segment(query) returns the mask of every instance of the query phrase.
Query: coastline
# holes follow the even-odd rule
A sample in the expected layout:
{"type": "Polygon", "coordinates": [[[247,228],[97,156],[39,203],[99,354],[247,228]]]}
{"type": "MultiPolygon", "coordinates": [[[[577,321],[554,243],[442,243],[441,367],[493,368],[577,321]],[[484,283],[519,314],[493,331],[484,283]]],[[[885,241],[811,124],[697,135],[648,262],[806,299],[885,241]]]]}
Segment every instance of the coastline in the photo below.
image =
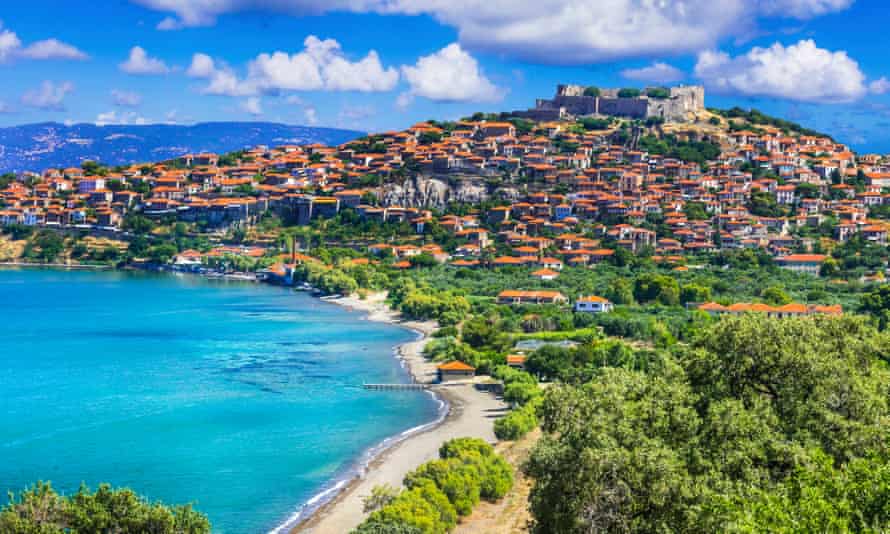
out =
{"type": "MultiPolygon", "coordinates": [[[[479,391],[471,384],[443,385],[429,391],[444,404],[445,412],[436,420],[388,439],[370,451],[370,457],[362,468],[349,480],[342,480],[318,494],[305,504],[286,522],[271,532],[297,534],[344,534],[358,526],[365,518],[362,501],[374,486],[385,484],[401,488],[403,477],[421,464],[438,457],[438,449],[443,442],[456,437],[478,437],[492,443],[496,442],[493,430],[493,419],[502,415],[508,409],[503,402],[491,394],[479,391]]],[[[365,313],[365,320],[394,324],[418,331],[418,339],[400,345],[396,348],[399,359],[416,382],[431,383],[436,379],[436,364],[423,358],[423,349],[438,326],[435,322],[403,321],[398,312],[387,307],[384,293],[375,293],[362,300],[355,297],[325,298],[324,301],[365,313]]]]}
{"type": "Polygon", "coordinates": [[[38,263],[15,261],[9,261],[7,262],[0,262],[0,267],[18,267],[43,268],[69,270],[118,270],[115,266],[99,264],[75,264],[53,263],[38,263]]]}

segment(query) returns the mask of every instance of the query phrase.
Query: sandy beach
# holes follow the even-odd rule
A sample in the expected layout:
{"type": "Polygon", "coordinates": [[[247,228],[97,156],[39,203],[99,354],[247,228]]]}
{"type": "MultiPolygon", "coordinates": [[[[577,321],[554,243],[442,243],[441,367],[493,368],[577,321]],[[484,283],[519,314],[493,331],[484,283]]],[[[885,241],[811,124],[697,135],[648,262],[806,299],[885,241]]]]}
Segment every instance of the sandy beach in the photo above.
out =
{"type": "MultiPolygon", "coordinates": [[[[492,443],[496,441],[493,431],[493,420],[506,413],[507,406],[492,394],[479,391],[471,384],[435,386],[436,394],[450,404],[450,412],[440,424],[410,437],[388,449],[372,461],[364,475],[350,482],[335,498],[292,529],[292,534],[345,534],[360,524],[365,517],[361,503],[374,486],[386,484],[399,488],[405,475],[423,463],[438,457],[438,449],[443,442],[456,437],[478,437],[492,443]]],[[[398,313],[389,309],[384,302],[385,294],[371,294],[364,300],[353,297],[337,298],[330,301],[368,314],[367,320],[396,323],[424,334],[416,341],[399,346],[400,357],[406,362],[406,367],[418,382],[432,382],[436,376],[436,364],[425,360],[422,351],[436,327],[434,322],[401,321],[398,313]]]]}

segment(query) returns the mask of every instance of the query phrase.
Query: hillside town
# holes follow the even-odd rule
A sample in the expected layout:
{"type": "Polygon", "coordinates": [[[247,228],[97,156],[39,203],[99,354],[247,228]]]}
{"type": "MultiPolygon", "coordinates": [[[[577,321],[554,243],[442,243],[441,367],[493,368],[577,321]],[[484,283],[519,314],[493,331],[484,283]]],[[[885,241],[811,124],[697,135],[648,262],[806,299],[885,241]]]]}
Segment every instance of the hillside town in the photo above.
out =
{"type": "MultiPolygon", "coordinates": [[[[674,127],[670,133],[660,132],[675,145],[661,143],[639,123],[606,118],[576,121],[468,120],[452,123],[418,123],[401,132],[386,132],[337,146],[300,146],[258,147],[233,154],[189,154],[172,161],[108,169],[92,164],[17,176],[1,190],[0,225],[96,230],[110,235],[126,234],[128,217],[137,214],[156,220],[174,220],[197,225],[205,231],[249,227],[270,213],[301,226],[351,209],[362,220],[410,225],[419,236],[436,224],[454,237],[451,248],[430,240],[420,246],[411,242],[366,243],[371,255],[391,254],[403,268],[412,256],[428,251],[438,262],[464,268],[535,266],[532,276],[552,280],[564,266],[590,266],[608,260],[619,248],[682,265],[682,257],[735,249],[754,249],[766,252],[786,269],[818,275],[826,259],[825,240],[840,243],[858,237],[871,244],[886,245],[888,226],[884,206],[890,205],[890,157],[873,154],[858,155],[828,137],[798,133],[709,113],[702,126],[674,127]],[[418,200],[403,206],[390,192],[404,182],[417,188],[445,186],[438,205],[418,200]],[[485,207],[462,215],[450,212],[460,187],[481,189],[485,207]],[[683,159],[683,147],[713,148],[713,154],[686,150],[699,161],[683,159]]],[[[197,259],[193,250],[178,257],[181,262],[197,259]]]]}

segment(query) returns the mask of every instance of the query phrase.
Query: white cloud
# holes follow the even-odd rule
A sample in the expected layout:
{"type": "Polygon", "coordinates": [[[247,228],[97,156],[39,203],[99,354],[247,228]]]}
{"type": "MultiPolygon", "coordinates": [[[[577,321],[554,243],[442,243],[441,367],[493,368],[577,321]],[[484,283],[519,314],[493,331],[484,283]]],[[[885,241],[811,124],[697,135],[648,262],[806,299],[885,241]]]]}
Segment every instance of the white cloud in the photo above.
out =
{"type": "Polygon", "coordinates": [[[8,105],[5,101],[0,101],[0,114],[4,114],[13,113],[14,111],[12,107],[8,105]]]}
{"type": "Polygon", "coordinates": [[[760,0],[759,4],[761,12],[765,15],[789,18],[806,19],[830,13],[844,10],[853,4],[854,0],[760,0]]]}
{"type": "Polygon", "coordinates": [[[241,103],[241,109],[246,112],[254,116],[258,116],[264,114],[261,105],[261,101],[259,97],[249,97],[241,103]]]}
{"type": "Polygon", "coordinates": [[[141,96],[136,92],[112,89],[111,94],[114,104],[121,107],[136,107],[140,105],[142,100],[141,96]]]}
{"type": "Polygon", "coordinates": [[[299,15],[338,11],[400,15],[428,15],[457,30],[460,44],[474,50],[485,50],[550,63],[585,63],[622,58],[696,52],[713,46],[723,37],[749,34],[761,17],[806,19],[846,9],[854,0],[482,0],[133,0],[141,5],[176,16],[164,19],[158,28],[165,29],[212,25],[220,15],[253,10],[299,15]]]}
{"type": "Polygon", "coordinates": [[[189,76],[197,78],[207,78],[213,75],[216,69],[214,60],[209,55],[201,53],[195,53],[193,56],[192,61],[186,73],[189,76]]]}
{"type": "Polygon", "coordinates": [[[40,109],[54,111],[65,111],[64,99],[67,94],[73,91],[74,87],[72,83],[67,81],[61,83],[57,85],[50,81],[44,81],[39,88],[25,92],[22,97],[22,103],[28,106],[40,109]]]}
{"type": "Polygon", "coordinates": [[[119,69],[126,73],[139,75],[150,74],[163,74],[167,73],[171,70],[162,60],[149,56],[147,52],[140,46],[134,46],[131,49],[127,60],[119,64],[119,69]]]}
{"type": "Polygon", "coordinates": [[[88,59],[88,55],[73,46],[53,38],[34,42],[25,48],[15,32],[4,28],[0,33],[0,64],[15,59],[49,60],[54,59],[83,60],[88,59]]]}
{"type": "Polygon", "coordinates": [[[100,113],[94,122],[97,126],[114,125],[125,125],[129,124],[140,125],[147,124],[149,121],[144,117],[133,111],[123,113],[119,113],[115,109],[104,113],[100,113]]]}
{"type": "Polygon", "coordinates": [[[176,30],[184,28],[185,26],[182,22],[172,17],[166,17],[155,27],[159,30],[163,31],[176,30]]]}
{"type": "Polygon", "coordinates": [[[677,82],[684,79],[685,75],[682,71],[668,64],[661,62],[656,62],[645,67],[634,69],[626,69],[621,71],[621,75],[625,78],[638,81],[667,84],[677,82]]]}
{"type": "Polygon", "coordinates": [[[890,81],[886,77],[882,77],[873,81],[869,85],[869,90],[871,93],[881,95],[890,92],[890,81]]]}
{"type": "Polygon", "coordinates": [[[316,125],[318,122],[317,112],[316,108],[310,106],[306,106],[303,110],[304,119],[307,125],[316,125]]]}
{"type": "Polygon", "coordinates": [[[10,60],[18,54],[21,48],[21,42],[15,33],[9,30],[3,30],[0,33],[0,62],[5,62],[10,60]]]}
{"type": "Polygon", "coordinates": [[[865,94],[864,76],[857,63],[843,51],[834,52],[820,48],[811,40],[803,40],[787,47],[777,43],[768,48],[755,47],[745,54],[734,58],[723,52],[709,51],[700,53],[695,68],[695,73],[709,89],[722,93],[781,98],[788,100],[829,103],[854,101],[865,94]]]}
{"type": "Polygon", "coordinates": [[[475,59],[461,48],[459,44],[453,43],[430,55],[420,57],[415,66],[402,66],[402,72],[410,87],[407,96],[400,96],[397,104],[403,107],[409,102],[411,97],[418,96],[441,102],[492,102],[502,100],[505,91],[495,86],[484,74],[475,59]]]}
{"type": "Polygon", "coordinates": [[[46,39],[32,44],[22,50],[21,55],[26,58],[31,59],[45,60],[52,59],[85,60],[89,58],[85,53],[73,46],[60,41],[56,39],[46,39]]]}
{"type": "Polygon", "coordinates": [[[293,54],[280,51],[260,54],[248,64],[247,76],[241,80],[232,69],[224,65],[218,66],[206,54],[194,54],[189,71],[193,76],[208,79],[208,83],[201,92],[208,94],[235,96],[255,96],[263,94],[274,94],[284,90],[299,91],[321,90],[374,92],[392,90],[398,81],[399,75],[397,69],[383,67],[376,52],[372,50],[362,59],[352,62],[344,55],[338,42],[332,39],[322,40],[312,34],[304,40],[304,50],[293,54]]]}

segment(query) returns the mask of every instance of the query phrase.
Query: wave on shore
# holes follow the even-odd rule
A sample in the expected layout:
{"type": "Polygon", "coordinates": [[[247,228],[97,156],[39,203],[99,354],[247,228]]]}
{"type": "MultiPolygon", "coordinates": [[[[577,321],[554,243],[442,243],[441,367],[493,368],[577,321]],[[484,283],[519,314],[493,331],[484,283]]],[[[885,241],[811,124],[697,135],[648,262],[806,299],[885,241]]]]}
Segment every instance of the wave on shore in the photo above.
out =
{"type": "Polygon", "coordinates": [[[391,448],[415,435],[434,428],[444,422],[450,411],[451,407],[447,401],[433,391],[425,390],[438,403],[437,418],[430,422],[413,427],[393,436],[387,438],[378,444],[368,449],[363,453],[358,461],[341,475],[334,478],[330,484],[303,504],[280,525],[269,531],[269,534],[285,534],[311,516],[317,511],[332,501],[353,483],[364,477],[374,462],[391,448]]]}

